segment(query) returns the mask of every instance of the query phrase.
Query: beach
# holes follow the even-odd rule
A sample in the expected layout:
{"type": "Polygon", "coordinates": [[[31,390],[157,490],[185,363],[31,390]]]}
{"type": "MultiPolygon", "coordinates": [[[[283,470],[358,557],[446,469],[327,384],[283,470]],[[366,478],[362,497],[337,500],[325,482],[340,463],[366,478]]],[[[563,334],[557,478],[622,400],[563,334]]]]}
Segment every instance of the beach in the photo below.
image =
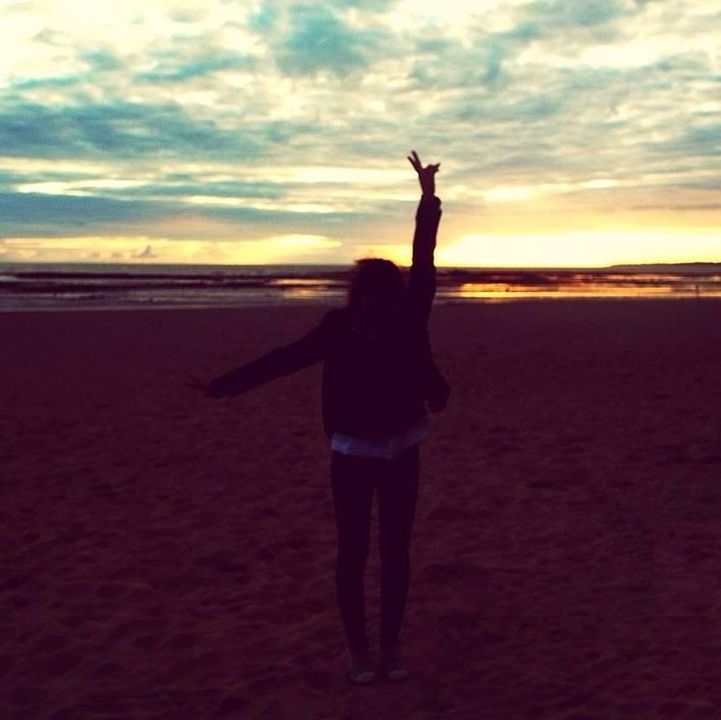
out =
{"type": "MultiPolygon", "coordinates": [[[[335,537],[327,439],[321,429],[319,365],[229,400],[209,400],[183,386],[187,375],[210,377],[297,338],[316,324],[329,306],[311,304],[223,309],[0,313],[0,489],[0,606],[0,715],[7,720],[364,719],[573,720],[718,719],[721,715],[721,534],[721,302],[689,300],[571,300],[445,305],[434,308],[430,330],[437,361],[453,388],[448,410],[433,416],[434,432],[422,445],[420,494],[413,537],[411,586],[402,639],[412,676],[404,683],[354,687],[344,678],[345,650],[334,587],[335,537]]],[[[374,514],[366,586],[369,637],[378,637],[377,519],[374,514]]]]}

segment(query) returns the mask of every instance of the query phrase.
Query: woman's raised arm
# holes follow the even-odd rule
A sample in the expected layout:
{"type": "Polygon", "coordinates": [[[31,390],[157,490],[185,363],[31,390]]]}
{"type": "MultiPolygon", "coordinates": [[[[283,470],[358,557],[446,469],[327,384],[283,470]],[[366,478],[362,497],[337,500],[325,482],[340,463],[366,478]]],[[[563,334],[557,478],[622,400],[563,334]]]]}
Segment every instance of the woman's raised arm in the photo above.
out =
{"type": "Polygon", "coordinates": [[[416,213],[416,223],[413,241],[412,260],[409,282],[409,297],[413,313],[422,324],[427,324],[436,288],[434,258],[434,253],[438,228],[442,212],[440,199],[435,196],[435,175],[441,163],[424,166],[414,150],[408,160],[417,172],[422,194],[416,213]]]}

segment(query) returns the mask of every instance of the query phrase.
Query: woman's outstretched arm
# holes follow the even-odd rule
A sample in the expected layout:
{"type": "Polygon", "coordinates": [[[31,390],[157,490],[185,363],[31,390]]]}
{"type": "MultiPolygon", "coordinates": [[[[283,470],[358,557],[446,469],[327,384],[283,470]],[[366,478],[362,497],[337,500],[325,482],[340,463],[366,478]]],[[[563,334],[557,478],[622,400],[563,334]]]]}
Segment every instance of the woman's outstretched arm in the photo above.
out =
{"type": "Polygon", "coordinates": [[[436,288],[434,258],[434,253],[438,228],[442,212],[440,199],[435,195],[435,176],[440,164],[423,166],[414,150],[408,160],[417,172],[422,193],[416,214],[416,223],[413,241],[412,260],[409,282],[409,298],[414,315],[425,325],[428,321],[436,288]]]}
{"type": "Polygon", "coordinates": [[[425,358],[425,368],[423,381],[425,398],[431,411],[439,412],[445,408],[450,394],[450,387],[435,363],[431,349],[427,326],[436,289],[434,255],[437,233],[441,215],[440,200],[435,195],[435,176],[440,164],[430,165],[423,167],[415,150],[408,159],[418,174],[422,195],[416,214],[416,226],[413,241],[413,252],[409,283],[409,298],[413,315],[425,334],[424,339],[423,354],[425,358]]]}
{"type": "Polygon", "coordinates": [[[186,385],[211,397],[233,397],[275,379],[310,366],[324,358],[328,344],[330,328],[330,315],[326,315],[318,326],[299,339],[285,346],[277,348],[254,360],[238,367],[209,381],[203,381],[196,378],[189,378],[186,385]]]}

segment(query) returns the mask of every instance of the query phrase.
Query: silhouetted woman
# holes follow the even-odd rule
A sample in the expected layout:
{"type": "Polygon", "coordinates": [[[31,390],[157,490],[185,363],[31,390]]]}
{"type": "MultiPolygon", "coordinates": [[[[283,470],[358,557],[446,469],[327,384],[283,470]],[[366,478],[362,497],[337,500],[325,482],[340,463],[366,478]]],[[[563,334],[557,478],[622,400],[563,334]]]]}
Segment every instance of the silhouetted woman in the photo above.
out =
{"type": "Polygon", "coordinates": [[[206,383],[192,378],[189,385],[213,397],[234,396],[274,379],[324,360],[322,387],[323,425],[331,445],[331,479],[338,538],[336,570],[337,597],[350,655],[348,673],[350,681],[364,685],[376,679],[366,634],[363,578],[368,554],[371,513],[374,492],[378,497],[381,573],[381,616],[380,639],[383,675],[390,680],[401,680],[409,674],[398,654],[399,637],[408,593],[410,573],[410,543],[418,491],[419,469],[419,441],[431,430],[425,404],[435,413],[445,407],[450,389],[433,362],[427,327],[435,290],[434,248],[441,214],[440,201],[435,195],[435,177],[439,164],[423,167],[415,151],[408,159],[418,173],[422,194],[417,211],[408,288],[398,267],[386,259],[368,259],[357,261],[345,307],[328,311],[318,326],[299,339],[206,383]]]}

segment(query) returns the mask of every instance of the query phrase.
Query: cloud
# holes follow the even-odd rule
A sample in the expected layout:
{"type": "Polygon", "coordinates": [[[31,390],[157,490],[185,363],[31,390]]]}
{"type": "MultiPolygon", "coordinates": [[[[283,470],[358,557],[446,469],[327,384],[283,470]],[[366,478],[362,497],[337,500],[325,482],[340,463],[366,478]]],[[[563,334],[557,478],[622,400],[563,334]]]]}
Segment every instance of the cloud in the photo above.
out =
{"type": "Polygon", "coordinates": [[[242,68],[246,69],[254,67],[255,59],[251,56],[240,53],[214,50],[191,59],[183,58],[172,52],[167,52],[159,56],[153,69],[138,73],[134,76],[136,81],[153,83],[158,82],[181,83],[197,77],[204,77],[220,71],[242,68]]]}
{"type": "MultiPolygon", "coordinates": [[[[194,237],[223,228],[223,232],[240,237],[256,233],[259,227],[281,234],[291,229],[294,234],[342,234],[346,236],[356,236],[378,217],[378,211],[365,209],[312,212],[312,203],[297,203],[299,210],[291,203],[239,199],[229,204],[213,202],[213,195],[174,197],[161,191],[156,195],[152,187],[147,188],[147,198],[134,197],[132,192],[118,193],[116,197],[109,196],[106,189],[103,195],[80,195],[56,193],[22,192],[0,192],[0,212],[2,235],[17,237],[59,237],[76,235],[80,231],[90,235],[117,234],[131,227],[147,236],[173,237],[177,238],[194,237]]],[[[389,225],[395,220],[392,212],[388,217],[389,225]]]]}
{"type": "Polygon", "coordinates": [[[398,0],[336,0],[335,5],[340,7],[353,8],[369,12],[385,12],[397,4],[398,0]]]}
{"type": "Polygon", "coordinates": [[[259,9],[248,16],[246,23],[248,29],[256,33],[263,34],[272,29],[276,24],[280,17],[280,11],[277,3],[270,0],[266,0],[261,5],[259,9]]]}
{"type": "Polygon", "coordinates": [[[141,252],[137,250],[138,240],[146,240],[141,236],[99,236],[85,235],[68,237],[0,238],[0,259],[12,258],[27,261],[107,261],[144,262],[148,260],[169,262],[178,261],[197,263],[240,264],[263,264],[281,262],[317,262],[319,257],[331,263],[338,252],[345,253],[344,261],[349,263],[353,255],[343,248],[341,242],[326,236],[314,234],[266,234],[260,235],[256,233],[249,239],[196,240],[191,238],[177,239],[162,237],[157,238],[141,252]]]}
{"type": "Polygon", "coordinates": [[[4,192],[0,194],[0,215],[4,234],[23,234],[23,227],[31,232],[51,235],[62,234],[80,227],[99,227],[103,225],[153,220],[163,216],[169,209],[161,204],[138,201],[128,201],[99,197],[78,197],[67,195],[53,195],[33,193],[4,192]]]}
{"type": "Polygon", "coordinates": [[[23,181],[26,177],[20,173],[4,170],[0,170],[0,192],[12,189],[12,186],[23,181]]]}
{"type": "Polygon", "coordinates": [[[87,50],[80,51],[79,56],[88,65],[89,69],[95,73],[121,70],[123,66],[121,60],[112,52],[106,49],[97,49],[93,50],[87,50]]]}
{"type": "Polygon", "coordinates": [[[80,77],[76,75],[68,75],[62,76],[35,78],[13,82],[13,89],[17,91],[23,91],[40,89],[65,88],[78,85],[81,81],[80,77]]]}
{"type": "Polygon", "coordinates": [[[711,152],[718,154],[721,149],[721,123],[717,122],[689,129],[686,134],[686,139],[691,146],[697,148],[698,151],[705,153],[711,152]]]}
{"type": "Polygon", "coordinates": [[[493,87],[501,80],[503,63],[509,51],[502,41],[491,35],[478,36],[474,39],[474,45],[469,48],[459,45],[457,41],[439,38],[429,41],[425,40],[418,43],[416,50],[420,53],[410,70],[409,75],[414,89],[429,91],[445,88],[464,88],[493,87]]]}
{"type": "Polygon", "coordinates": [[[288,12],[288,29],[275,44],[275,59],[280,70],[287,75],[311,75],[321,72],[343,77],[370,64],[373,50],[385,37],[385,33],[379,29],[362,29],[352,28],[345,23],[338,12],[323,4],[290,5],[288,12]]]}
{"type": "Polygon", "coordinates": [[[58,106],[27,102],[4,103],[0,110],[0,155],[11,157],[92,157],[106,155],[128,157],[152,154],[156,157],[189,155],[245,158],[258,156],[262,151],[262,140],[257,135],[224,129],[214,118],[191,117],[181,106],[170,102],[162,104],[143,104],[120,100],[97,103],[86,99],[83,103],[58,106]]]}
{"type": "Polygon", "coordinates": [[[443,220],[448,232],[473,234],[478,224],[521,225],[536,213],[564,212],[558,224],[599,211],[603,218],[668,208],[696,208],[712,223],[709,195],[721,174],[721,103],[717,99],[721,76],[717,4],[709,0],[649,2],[626,0],[489,0],[470,9],[464,0],[422,5],[412,0],[340,0],[332,4],[303,0],[266,0],[243,4],[209,0],[201,6],[191,0],[130,0],[117,6],[89,2],[82,13],[71,0],[57,0],[0,9],[0,40],[5,48],[0,83],[0,234],[20,237],[69,235],[75,223],[85,232],[144,235],[124,255],[150,244],[159,253],[158,238],[247,236],[259,227],[278,236],[321,234],[366,247],[395,245],[406,230],[416,189],[413,176],[403,176],[405,154],[414,147],[424,159],[443,161],[440,184],[449,204],[443,220]]]}
{"type": "Polygon", "coordinates": [[[151,245],[147,245],[144,250],[138,253],[135,257],[139,259],[150,259],[157,258],[157,255],[154,253],[151,245]]]}
{"type": "Polygon", "coordinates": [[[289,189],[279,183],[265,182],[260,181],[256,182],[231,181],[223,182],[205,182],[200,178],[190,178],[191,182],[173,182],[168,179],[158,181],[132,188],[124,188],[116,192],[123,197],[144,197],[151,198],[205,196],[216,198],[242,198],[279,199],[287,195],[289,189]]]}
{"type": "Polygon", "coordinates": [[[620,0],[537,0],[524,8],[525,13],[528,17],[540,19],[551,19],[555,26],[571,26],[590,27],[599,26],[636,11],[634,4],[620,0]]]}

